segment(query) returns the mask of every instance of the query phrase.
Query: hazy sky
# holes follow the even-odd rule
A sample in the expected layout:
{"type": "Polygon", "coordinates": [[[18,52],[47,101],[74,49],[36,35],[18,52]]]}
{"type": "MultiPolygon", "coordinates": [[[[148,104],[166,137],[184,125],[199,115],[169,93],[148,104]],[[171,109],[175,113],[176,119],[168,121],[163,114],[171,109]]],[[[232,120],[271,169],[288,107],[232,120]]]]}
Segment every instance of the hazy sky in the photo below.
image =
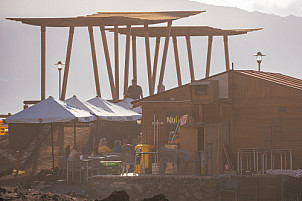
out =
{"type": "MultiPolygon", "coordinates": [[[[197,25],[208,26],[226,29],[241,28],[263,28],[263,30],[240,36],[229,37],[230,62],[234,63],[234,69],[242,69],[257,70],[257,64],[253,54],[259,51],[267,55],[264,59],[261,66],[263,71],[280,73],[302,79],[301,63],[302,42],[301,38],[302,32],[302,0],[284,0],[283,4],[280,0],[252,0],[248,1],[230,0],[141,0],[45,0],[0,0],[0,90],[2,95],[0,99],[0,114],[15,113],[22,109],[24,100],[40,100],[40,28],[4,19],[8,17],[67,17],[91,14],[100,11],[152,11],[175,10],[206,10],[207,12],[194,16],[175,21],[172,25],[197,25]],[[247,12],[242,10],[253,11],[258,11],[262,13],[247,12]],[[276,16],[263,13],[272,13],[283,17],[276,16]],[[301,17],[285,17],[289,15],[295,15],[301,17]]],[[[87,28],[83,27],[75,30],[66,98],[76,95],[86,101],[96,96],[88,33],[87,28]]],[[[46,96],[58,97],[58,72],[54,64],[59,60],[65,61],[68,33],[68,29],[62,28],[47,28],[46,41],[46,96]]],[[[111,99],[111,94],[100,34],[100,30],[94,26],[95,39],[102,97],[106,99],[111,99]]],[[[207,38],[191,37],[192,48],[196,79],[204,79],[206,59],[207,38]]],[[[138,83],[143,87],[144,96],[148,95],[147,71],[145,57],[145,44],[143,38],[137,38],[138,83]]],[[[225,63],[222,38],[216,36],[213,42],[213,51],[210,76],[225,71],[225,63]]],[[[164,83],[167,90],[177,86],[173,48],[173,43],[170,41],[164,83]]],[[[181,71],[183,84],[190,83],[190,77],[185,38],[178,38],[181,71]]],[[[119,41],[120,51],[120,97],[122,96],[124,64],[125,37],[121,35],[119,41]]],[[[108,44],[111,57],[111,63],[114,67],[114,60],[113,37],[112,33],[107,33],[108,44]]],[[[152,60],[154,55],[155,39],[150,39],[151,53],[152,60]]],[[[162,38],[159,62],[161,62],[161,55],[163,48],[164,40],[162,38]]],[[[131,80],[132,72],[131,67],[129,80],[131,80]]],[[[132,62],[130,58],[130,66],[132,62]]]]}
{"type": "Polygon", "coordinates": [[[293,15],[302,17],[302,1],[300,0],[247,0],[249,1],[245,0],[244,1],[240,0],[214,0],[216,1],[210,0],[193,0],[195,1],[208,4],[220,6],[227,6],[240,8],[249,11],[257,11],[265,13],[278,15],[283,16],[293,15]]]}

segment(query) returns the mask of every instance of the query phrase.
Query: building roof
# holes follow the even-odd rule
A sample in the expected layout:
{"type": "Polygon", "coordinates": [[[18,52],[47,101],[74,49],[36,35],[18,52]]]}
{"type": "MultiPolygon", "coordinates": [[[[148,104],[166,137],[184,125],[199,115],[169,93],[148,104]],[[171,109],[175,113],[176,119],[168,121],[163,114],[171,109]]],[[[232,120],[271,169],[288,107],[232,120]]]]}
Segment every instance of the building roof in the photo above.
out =
{"type": "MultiPolygon", "coordinates": [[[[211,35],[213,36],[234,35],[238,35],[245,34],[249,32],[261,30],[263,28],[253,29],[235,29],[225,30],[211,27],[207,26],[172,26],[170,35],[173,36],[207,36],[211,35]]],[[[149,37],[164,37],[166,34],[166,27],[149,27],[148,29],[149,33],[149,37]]],[[[144,27],[135,27],[131,29],[131,35],[139,36],[140,37],[144,37],[145,35],[144,31],[144,27]]],[[[127,34],[127,29],[125,28],[119,28],[119,33],[122,34],[127,34]]],[[[108,29],[113,33],[114,29],[108,29]]]]}
{"type": "MultiPolygon", "coordinates": [[[[248,76],[275,83],[284,86],[299,90],[302,90],[302,80],[300,79],[281,74],[282,73],[276,73],[259,71],[249,70],[229,70],[231,71],[226,71],[209,77],[194,81],[195,82],[197,82],[207,80],[219,75],[231,72],[233,72],[248,76]]],[[[154,94],[154,95],[143,98],[132,102],[133,104],[138,105],[142,102],[148,102],[150,98],[155,96],[158,94],[154,94]]],[[[178,87],[176,87],[160,93],[160,94],[165,93],[167,93],[173,90],[177,90],[178,87]]],[[[192,83],[190,83],[180,86],[181,87],[183,87],[187,85],[189,85],[192,83]]]]}
{"type": "Polygon", "coordinates": [[[187,17],[205,12],[206,11],[168,11],[164,12],[99,12],[95,14],[84,16],[73,17],[63,18],[7,18],[5,19],[19,21],[23,23],[36,26],[59,27],[68,27],[73,26],[77,27],[86,26],[98,26],[102,25],[106,26],[125,25],[142,25],[146,23],[149,24],[161,23],[187,17]]]}
{"type": "Polygon", "coordinates": [[[292,77],[278,73],[266,72],[261,71],[245,70],[236,70],[235,72],[254,77],[260,79],[272,82],[285,86],[293,88],[300,90],[302,90],[302,80],[297,78],[292,77]]]}

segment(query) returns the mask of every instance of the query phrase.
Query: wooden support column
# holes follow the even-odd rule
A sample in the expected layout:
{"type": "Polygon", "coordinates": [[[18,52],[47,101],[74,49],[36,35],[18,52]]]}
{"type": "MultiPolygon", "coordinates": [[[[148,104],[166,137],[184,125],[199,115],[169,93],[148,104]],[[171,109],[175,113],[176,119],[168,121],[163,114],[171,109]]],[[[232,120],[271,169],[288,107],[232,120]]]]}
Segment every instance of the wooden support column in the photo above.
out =
{"type": "Polygon", "coordinates": [[[226,35],[223,36],[224,42],[225,57],[226,69],[226,71],[229,71],[230,70],[229,63],[229,58],[228,43],[228,36],[226,35]]]}
{"type": "Polygon", "coordinates": [[[69,37],[68,41],[67,50],[65,61],[65,66],[63,79],[62,90],[60,100],[65,100],[67,85],[68,76],[70,64],[71,52],[72,48],[72,44],[74,32],[74,28],[73,26],[69,28],[69,37]]]}
{"type": "Polygon", "coordinates": [[[107,39],[106,36],[105,29],[104,25],[101,25],[100,28],[102,39],[103,45],[105,56],[107,67],[107,69],[110,85],[112,95],[112,99],[115,101],[117,100],[116,97],[116,93],[114,84],[114,80],[112,70],[110,58],[108,47],[107,39]]]}
{"type": "Polygon", "coordinates": [[[175,60],[176,70],[177,74],[178,86],[181,86],[182,84],[181,76],[180,67],[179,56],[178,51],[177,38],[176,36],[172,36],[174,51],[175,60]]]}
{"type": "Polygon", "coordinates": [[[45,96],[46,86],[45,88],[46,72],[45,68],[46,62],[46,42],[45,38],[46,32],[46,28],[45,26],[41,26],[41,100],[45,100],[45,96]]]}
{"type": "Polygon", "coordinates": [[[93,27],[92,26],[88,26],[88,29],[90,40],[91,49],[92,57],[94,72],[95,80],[96,90],[97,96],[101,97],[100,85],[99,81],[99,77],[97,63],[95,47],[93,31],[93,27]]]}
{"type": "Polygon", "coordinates": [[[211,35],[209,36],[208,37],[208,44],[207,57],[206,70],[206,74],[205,76],[206,78],[209,77],[210,71],[211,53],[212,51],[212,46],[213,36],[211,35]]]}
{"type": "Polygon", "coordinates": [[[162,91],[163,83],[164,74],[166,62],[168,49],[169,42],[170,36],[171,31],[172,21],[169,21],[168,23],[165,39],[164,49],[163,54],[161,68],[160,74],[158,87],[158,91],[157,91],[158,93],[162,91]]]}
{"type": "Polygon", "coordinates": [[[188,53],[189,66],[190,70],[191,82],[195,80],[194,72],[193,63],[192,51],[191,49],[190,36],[186,36],[187,51],[188,53]]]}
{"type": "Polygon", "coordinates": [[[136,79],[137,81],[137,60],[136,56],[137,58],[136,47],[136,36],[134,35],[132,35],[132,48],[133,64],[133,79],[136,79]]]}
{"type": "Polygon", "coordinates": [[[119,99],[119,43],[118,39],[119,41],[118,30],[118,26],[114,26],[114,43],[115,59],[115,85],[116,97],[118,101],[119,99]]]}
{"type": "Polygon", "coordinates": [[[124,96],[126,95],[128,87],[129,64],[130,47],[130,39],[131,29],[131,25],[127,25],[126,36],[126,41],[125,58],[125,63],[124,80],[124,96]]]}
{"type": "Polygon", "coordinates": [[[149,95],[153,95],[154,94],[153,87],[152,74],[151,63],[150,48],[149,37],[149,33],[148,24],[145,24],[144,27],[145,44],[146,52],[147,69],[148,77],[149,91],[149,95]]]}
{"type": "Polygon", "coordinates": [[[157,71],[158,57],[159,53],[160,41],[161,37],[156,37],[156,43],[154,56],[153,69],[152,79],[153,85],[153,91],[154,93],[156,79],[157,71]]]}

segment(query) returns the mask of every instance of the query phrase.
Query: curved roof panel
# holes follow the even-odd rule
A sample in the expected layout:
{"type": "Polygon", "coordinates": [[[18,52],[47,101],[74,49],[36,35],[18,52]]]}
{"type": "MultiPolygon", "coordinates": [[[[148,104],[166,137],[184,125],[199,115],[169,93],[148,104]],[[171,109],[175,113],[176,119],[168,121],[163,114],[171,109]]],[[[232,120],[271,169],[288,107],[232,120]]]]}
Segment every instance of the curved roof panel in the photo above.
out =
{"type": "Polygon", "coordinates": [[[110,26],[135,25],[152,24],[161,23],[182,18],[187,17],[205,12],[206,11],[171,11],[167,12],[99,12],[95,14],[84,16],[73,17],[65,18],[7,18],[5,19],[19,21],[23,23],[36,26],[57,27],[68,27],[72,26],[76,27],[87,26],[101,26],[99,25],[110,26]]]}

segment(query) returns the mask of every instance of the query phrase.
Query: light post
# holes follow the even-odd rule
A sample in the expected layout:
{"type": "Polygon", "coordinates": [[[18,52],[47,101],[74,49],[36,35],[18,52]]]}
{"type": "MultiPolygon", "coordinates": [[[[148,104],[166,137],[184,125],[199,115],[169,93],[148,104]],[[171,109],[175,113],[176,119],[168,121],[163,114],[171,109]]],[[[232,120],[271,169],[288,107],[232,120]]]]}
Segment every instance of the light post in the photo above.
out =
{"type": "Polygon", "coordinates": [[[267,55],[263,55],[261,52],[258,52],[252,56],[256,56],[256,58],[258,65],[258,70],[260,73],[260,65],[262,61],[262,56],[266,56],[267,55]]]}
{"type": "Polygon", "coordinates": [[[61,96],[61,71],[63,67],[63,65],[66,65],[64,64],[60,61],[57,61],[59,62],[53,65],[57,65],[57,68],[59,72],[59,100],[61,96]]]}

